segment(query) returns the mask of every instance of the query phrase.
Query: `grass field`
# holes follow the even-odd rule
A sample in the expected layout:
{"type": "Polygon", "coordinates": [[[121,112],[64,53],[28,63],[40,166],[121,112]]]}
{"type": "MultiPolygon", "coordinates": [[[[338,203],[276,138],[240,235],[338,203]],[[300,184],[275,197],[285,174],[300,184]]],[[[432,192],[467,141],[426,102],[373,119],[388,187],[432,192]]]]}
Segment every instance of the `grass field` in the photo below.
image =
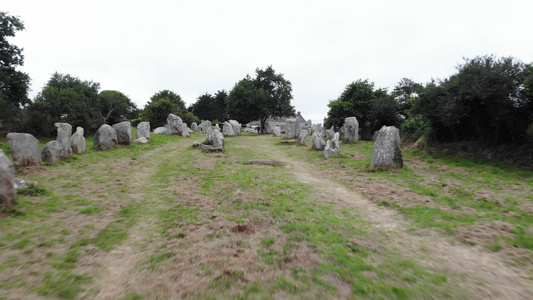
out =
{"type": "MultiPolygon", "coordinates": [[[[56,164],[17,170],[19,177],[40,183],[19,196],[15,210],[0,214],[0,299],[26,299],[43,297],[53,299],[299,299],[303,298],[374,299],[533,299],[533,173],[513,166],[443,156],[429,150],[403,149],[405,167],[401,169],[369,169],[373,142],[341,145],[341,156],[327,159],[308,147],[282,144],[277,137],[251,134],[227,138],[225,153],[205,153],[191,146],[194,141],[203,141],[204,135],[194,134],[189,138],[152,135],[151,145],[119,147],[107,152],[89,151],[56,164]],[[278,160],[281,164],[248,164],[253,159],[278,160]]],[[[2,149],[9,151],[5,141],[0,141],[2,149]]]]}

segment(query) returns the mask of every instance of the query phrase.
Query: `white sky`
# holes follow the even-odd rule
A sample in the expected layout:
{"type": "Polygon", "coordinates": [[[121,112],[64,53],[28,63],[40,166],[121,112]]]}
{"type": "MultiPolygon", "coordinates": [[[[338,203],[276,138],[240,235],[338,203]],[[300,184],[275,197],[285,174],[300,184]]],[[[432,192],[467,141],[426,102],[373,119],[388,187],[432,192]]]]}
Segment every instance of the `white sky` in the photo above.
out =
{"type": "Polygon", "coordinates": [[[425,84],[433,78],[442,79],[454,73],[464,57],[471,58],[480,55],[512,56],[526,63],[533,63],[533,0],[440,1],[428,0],[347,1],[235,0],[174,1],[54,0],[4,1],[0,9],[20,18],[27,28],[10,41],[24,50],[25,64],[21,69],[32,78],[30,98],[34,98],[55,71],[100,83],[102,90],[118,90],[129,96],[140,108],[158,91],[168,89],[179,94],[189,106],[204,92],[213,94],[220,89],[231,90],[235,83],[249,74],[254,77],[256,68],[265,68],[270,65],[292,83],[295,108],[307,119],[320,123],[327,114],[329,101],[337,98],[348,84],[359,79],[367,79],[390,91],[404,76],[425,84]]]}

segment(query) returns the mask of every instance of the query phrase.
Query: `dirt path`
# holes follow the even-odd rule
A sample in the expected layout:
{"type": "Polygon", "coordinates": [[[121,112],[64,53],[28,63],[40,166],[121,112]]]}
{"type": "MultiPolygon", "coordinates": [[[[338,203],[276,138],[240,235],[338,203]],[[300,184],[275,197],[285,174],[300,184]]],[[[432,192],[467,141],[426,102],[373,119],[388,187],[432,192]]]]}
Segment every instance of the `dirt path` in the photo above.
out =
{"type": "Polygon", "coordinates": [[[405,255],[432,267],[464,275],[465,280],[462,284],[470,293],[480,299],[533,299],[533,284],[524,270],[506,265],[497,255],[484,251],[478,247],[470,246],[453,242],[451,238],[446,238],[428,229],[414,232],[409,230],[414,226],[394,210],[381,207],[366,199],[356,191],[351,191],[341,184],[329,179],[318,169],[307,163],[290,159],[279,149],[273,148],[277,156],[287,163],[298,180],[313,187],[323,200],[350,206],[369,222],[388,233],[390,245],[405,255]]]}

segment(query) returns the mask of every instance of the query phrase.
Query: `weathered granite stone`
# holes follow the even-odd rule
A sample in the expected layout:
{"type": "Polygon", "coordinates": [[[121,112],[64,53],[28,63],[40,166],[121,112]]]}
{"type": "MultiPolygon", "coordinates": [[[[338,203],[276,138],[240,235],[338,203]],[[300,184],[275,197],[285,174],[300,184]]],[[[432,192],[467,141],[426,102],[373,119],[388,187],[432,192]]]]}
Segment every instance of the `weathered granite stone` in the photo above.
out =
{"type": "Polygon", "coordinates": [[[206,141],[203,143],[207,145],[212,145],[213,143],[214,136],[214,132],[216,131],[213,126],[209,126],[211,127],[207,128],[206,137],[206,141]]]}
{"type": "Polygon", "coordinates": [[[207,133],[208,128],[212,127],[211,126],[211,122],[208,120],[203,120],[199,126],[198,127],[198,132],[207,133]]]}
{"type": "Polygon", "coordinates": [[[343,132],[344,132],[344,138],[346,142],[350,143],[354,143],[358,142],[359,138],[359,132],[358,134],[359,125],[357,119],[354,117],[349,117],[345,119],[345,120],[343,132]]]}
{"type": "Polygon", "coordinates": [[[224,150],[225,147],[224,136],[220,131],[214,130],[213,133],[213,144],[214,148],[220,149],[224,150]]]}
{"type": "Polygon", "coordinates": [[[319,131],[315,131],[312,136],[312,149],[315,150],[321,151],[325,149],[326,143],[323,138],[320,134],[319,131]]]}
{"type": "Polygon", "coordinates": [[[267,134],[271,134],[273,133],[273,129],[270,124],[271,123],[267,122],[265,124],[264,133],[267,134]]]}
{"type": "Polygon", "coordinates": [[[61,152],[61,156],[64,157],[68,157],[72,156],[71,143],[72,130],[72,126],[70,124],[66,123],[57,122],[53,125],[57,128],[57,139],[56,139],[62,151],[61,152]]]}
{"type": "Polygon", "coordinates": [[[374,145],[371,163],[371,167],[396,167],[403,168],[403,161],[400,147],[401,143],[400,138],[399,131],[396,127],[392,126],[383,126],[379,131],[374,145]]]}
{"type": "Polygon", "coordinates": [[[223,130],[222,132],[224,136],[236,136],[236,134],[234,130],[234,127],[229,122],[225,122],[223,126],[223,130]]]}
{"type": "Polygon", "coordinates": [[[137,139],[141,137],[145,137],[148,140],[150,140],[150,123],[146,121],[142,121],[144,122],[140,122],[137,126],[137,133],[136,135],[137,139]]]}
{"type": "Polygon", "coordinates": [[[84,152],[87,150],[86,145],[86,141],[84,135],[84,129],[81,127],[77,127],[75,132],[71,137],[71,149],[73,154],[79,154],[84,152]]]}
{"type": "Polygon", "coordinates": [[[148,144],[149,141],[146,137],[142,136],[133,141],[133,143],[138,144],[148,144]]]}
{"type": "Polygon", "coordinates": [[[154,130],[154,134],[163,135],[167,135],[169,134],[168,131],[167,127],[159,127],[154,130]]]}
{"type": "Polygon", "coordinates": [[[190,133],[193,131],[191,129],[187,127],[186,123],[183,123],[182,128],[182,137],[190,137],[190,133]]]}
{"type": "Polygon", "coordinates": [[[233,126],[233,130],[235,133],[235,135],[241,135],[241,129],[242,127],[240,123],[235,120],[229,120],[229,123],[233,126]]]}
{"type": "Polygon", "coordinates": [[[133,138],[132,132],[131,123],[127,121],[118,123],[112,125],[113,129],[115,129],[117,137],[117,143],[121,145],[126,145],[128,146],[132,144],[133,138]]]}
{"type": "Polygon", "coordinates": [[[335,133],[333,130],[329,129],[325,131],[325,134],[328,139],[330,139],[334,137],[335,133]]]}
{"type": "Polygon", "coordinates": [[[274,136],[277,137],[281,137],[281,135],[282,137],[281,128],[277,126],[275,127],[274,127],[272,131],[274,136]]]}
{"type": "Polygon", "coordinates": [[[9,208],[14,202],[15,204],[16,190],[14,168],[14,166],[10,159],[6,156],[2,149],[0,149],[0,207],[4,206],[9,208]]]}
{"type": "Polygon", "coordinates": [[[375,130],[377,131],[374,131],[372,139],[374,141],[376,141],[377,138],[379,133],[379,130],[375,130]]]}
{"type": "Polygon", "coordinates": [[[112,127],[106,124],[103,124],[98,130],[93,137],[94,145],[93,147],[98,150],[108,150],[114,147],[117,143],[117,135],[116,130],[112,127]]]}
{"type": "Polygon", "coordinates": [[[1,148],[0,150],[0,165],[8,166],[9,171],[13,177],[14,179],[15,175],[15,166],[11,160],[9,158],[4,152],[1,148]]]}
{"type": "Polygon", "coordinates": [[[166,126],[168,130],[168,134],[172,135],[176,134],[180,135],[182,131],[182,127],[181,127],[183,123],[182,119],[178,116],[171,113],[172,114],[169,114],[167,118],[167,122],[166,126]]]}
{"type": "Polygon", "coordinates": [[[55,163],[59,162],[62,153],[64,153],[64,150],[58,141],[50,141],[45,145],[41,151],[42,161],[45,162],[51,163],[55,163]]]}
{"type": "Polygon", "coordinates": [[[323,156],[327,158],[330,157],[334,156],[338,156],[340,153],[339,142],[339,138],[340,136],[338,132],[334,134],[333,138],[329,139],[327,142],[325,147],[323,151],[323,156]]]}
{"type": "Polygon", "coordinates": [[[8,133],[7,136],[10,149],[13,159],[15,165],[23,166],[26,165],[41,165],[42,161],[39,141],[32,135],[28,133],[8,133]]]}
{"type": "Polygon", "coordinates": [[[216,124],[213,126],[215,130],[220,132],[221,130],[220,126],[218,125],[220,124],[216,124]]]}
{"type": "Polygon", "coordinates": [[[306,139],[308,135],[308,131],[306,130],[301,130],[299,134],[298,141],[298,145],[305,145],[306,139]]]}
{"type": "Polygon", "coordinates": [[[192,122],[191,126],[191,130],[194,132],[198,132],[198,124],[196,122],[192,122]]]}
{"type": "Polygon", "coordinates": [[[299,135],[300,129],[300,124],[299,120],[295,118],[290,118],[292,119],[287,119],[285,123],[285,138],[288,139],[297,139],[299,135]]]}

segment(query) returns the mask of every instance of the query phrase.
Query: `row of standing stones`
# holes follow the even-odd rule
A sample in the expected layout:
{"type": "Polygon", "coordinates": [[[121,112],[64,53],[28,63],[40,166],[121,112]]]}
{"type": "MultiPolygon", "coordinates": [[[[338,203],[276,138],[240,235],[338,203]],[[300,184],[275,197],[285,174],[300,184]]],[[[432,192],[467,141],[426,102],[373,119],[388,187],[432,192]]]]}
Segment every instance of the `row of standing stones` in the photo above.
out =
{"type": "MultiPolygon", "coordinates": [[[[15,197],[20,181],[15,178],[15,166],[41,165],[42,162],[51,163],[59,162],[62,157],[66,158],[75,154],[79,154],[87,151],[83,128],[77,127],[76,132],[72,133],[72,125],[59,122],[54,124],[57,129],[57,136],[56,140],[48,142],[41,151],[39,142],[34,136],[28,133],[9,133],[7,136],[11,154],[13,158],[13,163],[0,148],[0,206],[10,207],[15,201],[15,197]]],[[[215,145],[206,147],[212,150],[224,151],[224,135],[231,136],[240,135],[241,124],[233,120],[226,122],[222,134],[219,125],[211,126],[211,122],[205,120],[199,125],[193,122],[191,130],[179,117],[173,114],[168,114],[166,126],[157,128],[153,134],[178,135],[189,137],[190,132],[207,132],[206,144],[215,145]]],[[[117,145],[146,144],[150,142],[150,122],[140,122],[137,127],[137,139],[133,140],[131,122],[121,122],[111,126],[106,124],[100,126],[93,138],[94,144],[93,149],[104,151],[112,149],[117,145]]]]}
{"type": "MultiPolygon", "coordinates": [[[[48,143],[40,150],[39,142],[33,135],[26,133],[9,133],[7,136],[14,165],[0,148],[0,203],[9,206],[14,202],[17,189],[17,181],[15,177],[15,165],[41,165],[42,161],[50,163],[58,162],[61,157],[69,157],[75,154],[83,153],[87,150],[83,127],[77,127],[76,132],[72,134],[72,127],[69,123],[54,123],[58,131],[56,140],[48,143]]],[[[334,132],[333,128],[327,130],[319,125],[301,125],[298,119],[287,119],[285,126],[285,139],[297,139],[299,145],[305,145],[305,141],[308,135],[312,134],[312,149],[322,152],[324,157],[338,156],[340,152],[340,135],[342,134],[346,143],[356,143],[358,139],[358,120],[354,117],[348,117],[339,132],[334,132]],[[325,137],[329,138],[326,143],[325,137]]],[[[165,127],[159,127],[154,130],[154,134],[173,135],[177,134],[188,137],[191,132],[201,132],[206,133],[206,140],[204,144],[194,143],[192,147],[199,147],[209,152],[225,150],[224,136],[236,136],[241,134],[241,124],[233,120],[225,122],[222,130],[218,125],[212,126],[211,121],[202,121],[200,125],[192,122],[191,129],[182,121],[180,117],[170,113],[165,127]]],[[[93,137],[95,149],[104,151],[113,148],[118,144],[128,146],[132,143],[145,144],[150,141],[150,122],[140,122],[137,127],[137,139],[133,140],[131,122],[122,122],[110,126],[105,124],[100,127],[93,137]]],[[[393,126],[384,126],[375,133],[375,141],[371,163],[371,167],[404,167],[400,148],[400,139],[399,130],[393,126]]],[[[281,127],[276,127],[271,129],[274,136],[282,137],[281,127]]]]}
{"type": "MultiPolygon", "coordinates": [[[[298,145],[305,145],[306,138],[310,133],[312,136],[312,149],[322,151],[324,158],[332,157],[340,155],[340,146],[339,141],[342,134],[345,143],[357,143],[359,139],[359,125],[356,117],[350,117],[345,119],[344,126],[337,132],[332,129],[326,129],[319,125],[301,125],[298,119],[287,119],[285,125],[285,139],[298,139],[298,145]],[[327,142],[323,139],[327,137],[327,142]]],[[[375,132],[374,137],[375,142],[372,155],[371,168],[380,167],[394,167],[403,168],[403,163],[402,155],[400,149],[401,143],[399,131],[395,126],[383,126],[380,130],[375,132]]],[[[272,130],[273,135],[277,137],[282,137],[281,127],[274,127],[272,130]]]]}

